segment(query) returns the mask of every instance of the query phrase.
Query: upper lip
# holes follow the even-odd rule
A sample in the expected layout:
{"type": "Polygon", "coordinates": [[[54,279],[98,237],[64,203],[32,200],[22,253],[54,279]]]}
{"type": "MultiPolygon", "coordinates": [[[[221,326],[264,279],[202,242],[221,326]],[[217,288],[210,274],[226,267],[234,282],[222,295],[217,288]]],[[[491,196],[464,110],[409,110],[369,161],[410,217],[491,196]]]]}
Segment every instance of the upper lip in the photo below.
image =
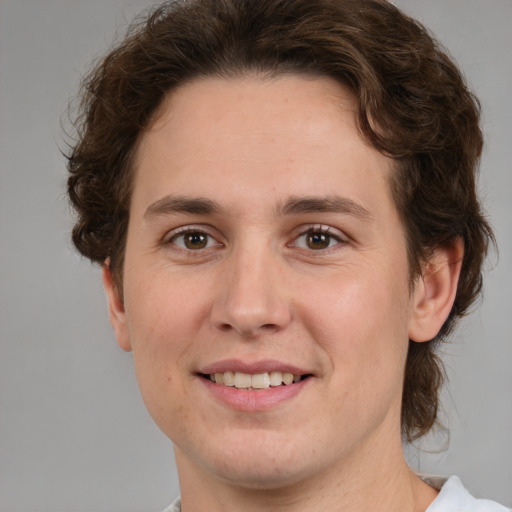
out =
{"type": "Polygon", "coordinates": [[[251,374],[269,373],[275,371],[291,373],[295,375],[304,375],[313,373],[299,367],[276,360],[264,360],[252,362],[248,362],[237,359],[226,359],[209,364],[201,368],[199,373],[206,374],[223,373],[229,371],[251,374]]]}

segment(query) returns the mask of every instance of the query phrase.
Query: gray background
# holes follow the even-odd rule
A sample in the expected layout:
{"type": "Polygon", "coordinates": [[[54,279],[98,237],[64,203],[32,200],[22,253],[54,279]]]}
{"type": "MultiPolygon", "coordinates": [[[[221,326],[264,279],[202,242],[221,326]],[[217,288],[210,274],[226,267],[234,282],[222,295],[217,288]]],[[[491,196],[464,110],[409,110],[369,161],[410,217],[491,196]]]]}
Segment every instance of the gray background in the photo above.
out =
{"type": "MultiPolygon", "coordinates": [[[[87,64],[109,46],[116,30],[122,34],[127,22],[150,2],[129,0],[0,0],[0,412],[0,511],[35,511],[147,511],[163,509],[178,492],[177,476],[172,460],[172,447],[147,417],[133,376],[131,356],[119,350],[109,326],[99,271],[73,253],[68,237],[71,222],[64,195],[65,167],[58,147],[65,148],[60,123],[69,97],[74,93],[87,64]]],[[[482,101],[484,127],[487,137],[480,186],[500,247],[500,258],[489,261],[484,305],[472,315],[445,348],[450,384],[444,396],[447,423],[452,431],[448,450],[428,454],[416,448],[408,450],[410,462],[424,472],[460,475],[472,492],[512,505],[512,373],[509,366],[512,359],[512,177],[510,162],[512,113],[511,0],[401,0],[395,3],[424,22],[449,48],[482,101]]],[[[423,444],[423,449],[439,451],[447,439],[442,435],[423,444]]]]}

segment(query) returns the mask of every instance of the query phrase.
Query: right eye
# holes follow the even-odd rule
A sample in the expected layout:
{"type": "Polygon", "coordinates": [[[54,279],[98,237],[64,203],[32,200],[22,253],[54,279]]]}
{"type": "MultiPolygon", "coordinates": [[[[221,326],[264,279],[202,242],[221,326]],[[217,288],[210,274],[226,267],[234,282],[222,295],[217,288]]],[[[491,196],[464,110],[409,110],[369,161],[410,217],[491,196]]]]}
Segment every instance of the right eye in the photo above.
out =
{"type": "Polygon", "coordinates": [[[167,243],[174,245],[181,249],[191,251],[197,251],[207,249],[214,247],[218,247],[222,245],[209,234],[200,230],[187,228],[172,235],[169,239],[167,243]]]}

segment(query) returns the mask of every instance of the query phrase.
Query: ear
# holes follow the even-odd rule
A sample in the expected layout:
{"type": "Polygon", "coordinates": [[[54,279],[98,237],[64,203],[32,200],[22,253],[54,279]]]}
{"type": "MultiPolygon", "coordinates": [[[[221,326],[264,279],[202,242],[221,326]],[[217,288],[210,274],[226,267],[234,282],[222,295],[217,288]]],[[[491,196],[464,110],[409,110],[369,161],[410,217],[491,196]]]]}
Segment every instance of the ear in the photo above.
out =
{"type": "Polygon", "coordinates": [[[413,309],[409,324],[409,338],[414,341],[419,342],[429,341],[436,336],[450,313],[456,294],[464,252],[463,242],[460,238],[448,244],[436,248],[424,269],[421,276],[416,282],[413,297],[413,309]]]}
{"type": "Polygon", "coordinates": [[[102,266],[102,278],[107,297],[110,321],[115,333],[119,345],[123,350],[128,351],[132,349],[129,335],[127,327],[126,316],[123,300],[114,279],[108,258],[102,266]]]}

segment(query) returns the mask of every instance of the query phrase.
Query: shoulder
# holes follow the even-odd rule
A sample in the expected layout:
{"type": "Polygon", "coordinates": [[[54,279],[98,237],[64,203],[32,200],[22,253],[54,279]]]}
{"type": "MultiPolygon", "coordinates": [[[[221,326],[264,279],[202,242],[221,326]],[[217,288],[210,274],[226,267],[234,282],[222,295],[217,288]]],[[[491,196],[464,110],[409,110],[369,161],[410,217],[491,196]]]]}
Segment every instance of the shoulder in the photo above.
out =
{"type": "Polygon", "coordinates": [[[181,512],[181,502],[180,498],[178,498],[172,502],[170,506],[166,508],[163,512],[181,512]]]}
{"type": "Polygon", "coordinates": [[[469,493],[457,476],[453,476],[447,479],[435,478],[423,478],[428,484],[436,488],[440,491],[438,496],[425,512],[511,512],[509,509],[495,502],[484,499],[476,499],[469,493]]]}

